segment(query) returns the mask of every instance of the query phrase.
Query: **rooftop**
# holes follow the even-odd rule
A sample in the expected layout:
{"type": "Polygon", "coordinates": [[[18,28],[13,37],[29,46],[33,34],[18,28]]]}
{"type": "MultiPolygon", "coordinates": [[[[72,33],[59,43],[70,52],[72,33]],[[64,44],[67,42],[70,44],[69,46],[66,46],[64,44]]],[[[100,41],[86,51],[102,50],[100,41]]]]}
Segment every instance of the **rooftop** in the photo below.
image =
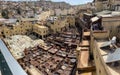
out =
{"type": "Polygon", "coordinates": [[[4,40],[7,44],[9,49],[10,49],[10,51],[16,59],[20,59],[20,58],[24,57],[24,53],[23,52],[25,48],[34,47],[36,45],[40,44],[44,44],[44,41],[40,39],[34,39],[37,38],[32,35],[28,36],[24,35],[14,35],[16,36],[12,36],[9,38],[4,39],[4,40]],[[33,39],[31,38],[29,37],[33,37],[33,39]],[[25,41],[26,41],[26,42],[25,43],[25,41]]]}
{"type": "Polygon", "coordinates": [[[42,29],[46,29],[47,27],[43,25],[40,25],[36,24],[36,26],[42,29]]]}
{"type": "MultiPolygon", "coordinates": [[[[120,60],[115,61],[113,60],[117,60],[115,59],[110,58],[108,61],[109,55],[110,54],[115,52],[115,47],[113,45],[109,45],[103,48],[100,47],[104,44],[108,45],[106,44],[110,44],[107,42],[110,40],[97,40],[97,44],[99,49],[99,51],[101,55],[103,60],[106,64],[106,66],[111,74],[112,75],[119,75],[120,73],[119,68],[120,70],[120,63],[119,65],[120,61],[119,63],[120,60]],[[109,62],[110,61],[112,62],[109,62]]],[[[114,54],[113,58],[116,57],[114,54]]],[[[118,58],[118,57],[117,56],[117,58],[118,58]]]]}
{"type": "Polygon", "coordinates": [[[105,17],[109,17],[120,16],[120,11],[106,11],[108,10],[96,13],[97,16],[105,17]]]}
{"type": "Polygon", "coordinates": [[[16,23],[17,19],[8,19],[0,18],[0,22],[6,24],[12,24],[16,23]]]}
{"type": "Polygon", "coordinates": [[[36,18],[21,18],[21,21],[35,21],[39,19],[36,18]]]}

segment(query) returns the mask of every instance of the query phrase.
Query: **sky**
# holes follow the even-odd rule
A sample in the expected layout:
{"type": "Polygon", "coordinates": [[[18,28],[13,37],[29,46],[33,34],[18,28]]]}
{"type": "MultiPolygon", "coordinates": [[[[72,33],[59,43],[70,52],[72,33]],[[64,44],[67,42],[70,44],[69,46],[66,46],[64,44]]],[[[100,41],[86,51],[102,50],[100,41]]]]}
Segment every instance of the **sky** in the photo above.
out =
{"type": "MultiPolygon", "coordinates": [[[[79,4],[84,4],[88,2],[92,2],[93,0],[50,0],[55,2],[61,2],[62,1],[63,2],[63,1],[72,5],[79,5],[79,4]]],[[[27,0],[11,0],[11,1],[27,1],[27,0]]],[[[34,1],[34,0],[31,0],[31,1],[34,1]]],[[[29,1],[29,0],[28,1],[29,1]]]]}
{"type": "Polygon", "coordinates": [[[88,2],[92,2],[94,0],[50,0],[53,1],[57,2],[64,1],[72,5],[75,5],[84,4],[88,2]]]}

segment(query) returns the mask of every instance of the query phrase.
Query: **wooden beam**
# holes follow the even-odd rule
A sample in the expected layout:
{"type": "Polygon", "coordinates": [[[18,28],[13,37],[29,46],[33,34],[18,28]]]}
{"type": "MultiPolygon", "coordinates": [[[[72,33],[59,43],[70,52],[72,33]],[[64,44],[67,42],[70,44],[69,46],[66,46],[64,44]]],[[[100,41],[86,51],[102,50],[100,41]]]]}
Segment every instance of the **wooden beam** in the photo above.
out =
{"type": "Polygon", "coordinates": [[[89,51],[88,51],[84,50],[86,51],[81,51],[78,57],[78,61],[77,68],[83,68],[88,66],[89,55],[89,51]]]}

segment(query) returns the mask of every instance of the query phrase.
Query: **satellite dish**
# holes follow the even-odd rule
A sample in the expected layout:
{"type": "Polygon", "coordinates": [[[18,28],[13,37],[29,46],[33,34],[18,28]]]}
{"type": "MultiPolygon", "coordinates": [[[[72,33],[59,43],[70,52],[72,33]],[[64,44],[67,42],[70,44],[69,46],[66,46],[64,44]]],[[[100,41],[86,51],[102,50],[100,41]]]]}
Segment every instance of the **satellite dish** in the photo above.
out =
{"type": "Polygon", "coordinates": [[[116,42],[116,37],[114,36],[111,40],[102,44],[101,47],[105,47],[111,45],[111,44],[115,44],[116,42]]]}
{"type": "Polygon", "coordinates": [[[114,36],[111,41],[111,44],[115,44],[116,42],[116,37],[114,36]]]}

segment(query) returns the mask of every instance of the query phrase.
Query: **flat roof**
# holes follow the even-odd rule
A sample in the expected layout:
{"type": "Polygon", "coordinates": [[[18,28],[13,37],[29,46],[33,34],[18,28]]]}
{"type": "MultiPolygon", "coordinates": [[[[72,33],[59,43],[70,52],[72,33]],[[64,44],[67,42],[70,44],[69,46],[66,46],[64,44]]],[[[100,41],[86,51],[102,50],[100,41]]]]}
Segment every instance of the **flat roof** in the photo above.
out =
{"type": "Polygon", "coordinates": [[[113,11],[105,10],[100,12],[94,13],[98,15],[104,15],[113,13],[111,12],[113,11]]]}
{"type": "Polygon", "coordinates": [[[89,54],[89,50],[85,50],[87,51],[80,51],[80,53],[78,57],[80,57],[78,59],[78,63],[77,68],[82,68],[80,69],[88,67],[89,54]]]}
{"type": "Polygon", "coordinates": [[[96,13],[98,15],[96,16],[107,17],[111,17],[120,16],[120,11],[104,11],[96,13]]]}
{"type": "MultiPolygon", "coordinates": [[[[105,59],[104,57],[110,53],[111,53],[111,50],[109,49],[102,49],[100,48],[102,44],[108,42],[108,40],[103,40],[105,41],[101,40],[97,40],[97,44],[101,55],[104,62],[104,64],[105,62],[106,64],[105,59]]],[[[108,64],[106,66],[111,74],[112,75],[120,75],[120,69],[119,71],[120,67],[119,64],[116,68],[116,66],[112,66],[108,64]]]]}
{"type": "Polygon", "coordinates": [[[41,25],[37,25],[36,23],[36,27],[37,26],[40,28],[46,28],[48,27],[41,25]]]}
{"type": "Polygon", "coordinates": [[[36,18],[21,18],[22,21],[35,21],[39,19],[36,18]]]}
{"type": "Polygon", "coordinates": [[[13,75],[28,75],[22,68],[19,64],[14,58],[11,54],[6,46],[2,40],[0,38],[0,49],[9,67],[13,75]]]}
{"type": "Polygon", "coordinates": [[[83,40],[81,44],[79,45],[82,47],[89,47],[90,45],[88,40],[83,40]]]}
{"type": "Polygon", "coordinates": [[[94,22],[100,19],[98,16],[96,16],[90,19],[92,20],[90,21],[94,22]]]}
{"type": "Polygon", "coordinates": [[[7,23],[7,24],[10,23],[16,23],[17,19],[8,19],[0,18],[0,22],[7,23]]]}
{"type": "Polygon", "coordinates": [[[90,36],[90,32],[84,32],[83,35],[86,36],[90,36]]]}
{"type": "Polygon", "coordinates": [[[93,16],[93,14],[88,13],[84,13],[84,14],[89,16],[93,16]]]}

